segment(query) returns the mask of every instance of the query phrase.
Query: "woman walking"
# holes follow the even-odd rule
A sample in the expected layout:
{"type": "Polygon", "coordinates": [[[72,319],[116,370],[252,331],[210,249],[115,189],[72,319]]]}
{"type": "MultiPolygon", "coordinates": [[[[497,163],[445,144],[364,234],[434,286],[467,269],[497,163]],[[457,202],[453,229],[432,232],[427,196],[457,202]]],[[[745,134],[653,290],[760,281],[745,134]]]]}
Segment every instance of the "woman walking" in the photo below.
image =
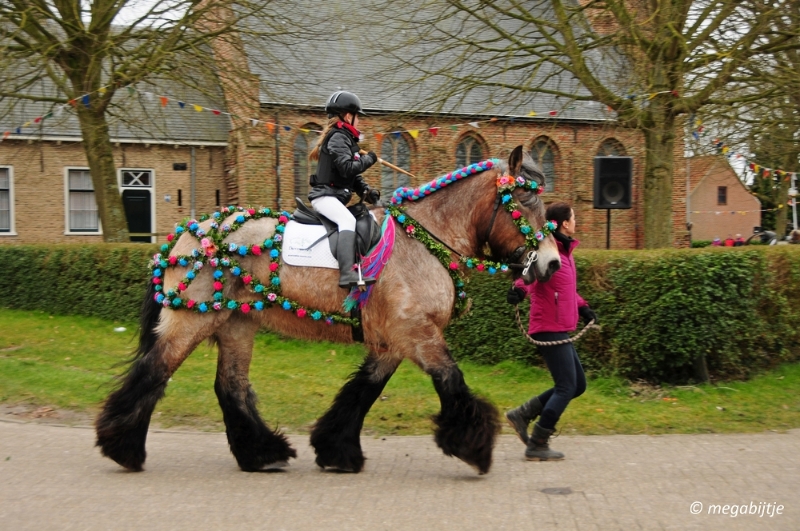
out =
{"type": "MultiPolygon", "coordinates": [[[[531,296],[531,304],[528,334],[537,341],[557,341],[569,338],[568,332],[576,330],[579,315],[587,323],[597,318],[595,314],[577,292],[577,276],[572,252],[579,242],[572,238],[576,228],[575,213],[568,203],[559,202],[549,205],[545,218],[557,222],[557,229],[554,234],[560,253],[561,267],[548,282],[535,282],[527,286],[519,278],[507,293],[507,302],[517,305],[527,296],[531,296]]],[[[549,449],[549,438],[554,432],[557,423],[571,400],[581,395],[586,389],[585,374],[572,342],[551,346],[536,346],[543,357],[554,381],[554,386],[518,407],[506,412],[506,417],[523,442],[527,444],[525,455],[528,460],[546,461],[563,459],[565,454],[549,449]],[[536,417],[540,418],[534,425],[532,434],[528,437],[528,426],[536,417]]]]}

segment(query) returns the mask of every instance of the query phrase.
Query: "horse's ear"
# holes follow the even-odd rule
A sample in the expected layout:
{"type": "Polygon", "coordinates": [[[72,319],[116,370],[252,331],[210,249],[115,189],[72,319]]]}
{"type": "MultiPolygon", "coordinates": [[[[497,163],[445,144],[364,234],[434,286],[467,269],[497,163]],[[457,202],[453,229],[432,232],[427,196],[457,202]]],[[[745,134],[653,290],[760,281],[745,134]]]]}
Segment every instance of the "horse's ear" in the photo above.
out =
{"type": "Polygon", "coordinates": [[[519,175],[523,159],[523,148],[521,144],[512,151],[509,157],[508,163],[509,171],[510,175],[519,175]]]}

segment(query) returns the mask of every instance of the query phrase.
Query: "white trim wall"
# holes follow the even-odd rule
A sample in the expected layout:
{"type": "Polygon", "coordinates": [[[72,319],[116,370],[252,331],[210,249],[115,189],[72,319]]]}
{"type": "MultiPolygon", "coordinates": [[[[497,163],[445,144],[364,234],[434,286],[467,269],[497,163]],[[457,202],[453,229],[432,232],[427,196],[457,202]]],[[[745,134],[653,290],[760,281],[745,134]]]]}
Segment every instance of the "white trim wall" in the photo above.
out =
{"type": "Polygon", "coordinates": [[[4,169],[8,171],[9,185],[10,225],[10,229],[8,232],[0,231],[0,237],[9,236],[17,236],[15,229],[15,216],[14,181],[14,173],[13,166],[7,165],[0,165],[0,169],[4,169]]]}

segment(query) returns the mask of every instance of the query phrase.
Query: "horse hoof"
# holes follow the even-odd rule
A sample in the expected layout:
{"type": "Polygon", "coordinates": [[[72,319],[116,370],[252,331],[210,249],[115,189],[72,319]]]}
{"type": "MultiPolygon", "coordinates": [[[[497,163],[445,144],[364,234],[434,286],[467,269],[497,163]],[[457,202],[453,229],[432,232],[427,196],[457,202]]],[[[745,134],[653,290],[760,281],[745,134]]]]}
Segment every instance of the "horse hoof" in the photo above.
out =
{"type": "Polygon", "coordinates": [[[289,462],[286,460],[280,460],[270,463],[266,464],[260,469],[263,471],[276,471],[285,469],[289,466],[289,462]]]}
{"type": "Polygon", "coordinates": [[[356,473],[358,472],[355,468],[351,467],[333,466],[325,466],[321,468],[326,472],[339,473],[356,473]]]}

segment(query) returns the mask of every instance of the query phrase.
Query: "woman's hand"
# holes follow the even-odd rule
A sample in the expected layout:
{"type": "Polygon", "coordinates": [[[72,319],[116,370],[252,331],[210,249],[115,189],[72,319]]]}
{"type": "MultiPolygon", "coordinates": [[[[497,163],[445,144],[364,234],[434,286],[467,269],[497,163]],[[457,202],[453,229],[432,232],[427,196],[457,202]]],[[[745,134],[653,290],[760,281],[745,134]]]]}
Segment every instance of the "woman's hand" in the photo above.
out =
{"type": "Polygon", "coordinates": [[[583,320],[587,326],[593,319],[596,325],[597,322],[597,317],[594,311],[588,306],[581,306],[578,310],[580,316],[583,320]]]}
{"type": "Polygon", "coordinates": [[[507,293],[507,303],[514,305],[518,305],[521,301],[525,299],[526,294],[525,291],[520,288],[511,286],[507,293]]]}

